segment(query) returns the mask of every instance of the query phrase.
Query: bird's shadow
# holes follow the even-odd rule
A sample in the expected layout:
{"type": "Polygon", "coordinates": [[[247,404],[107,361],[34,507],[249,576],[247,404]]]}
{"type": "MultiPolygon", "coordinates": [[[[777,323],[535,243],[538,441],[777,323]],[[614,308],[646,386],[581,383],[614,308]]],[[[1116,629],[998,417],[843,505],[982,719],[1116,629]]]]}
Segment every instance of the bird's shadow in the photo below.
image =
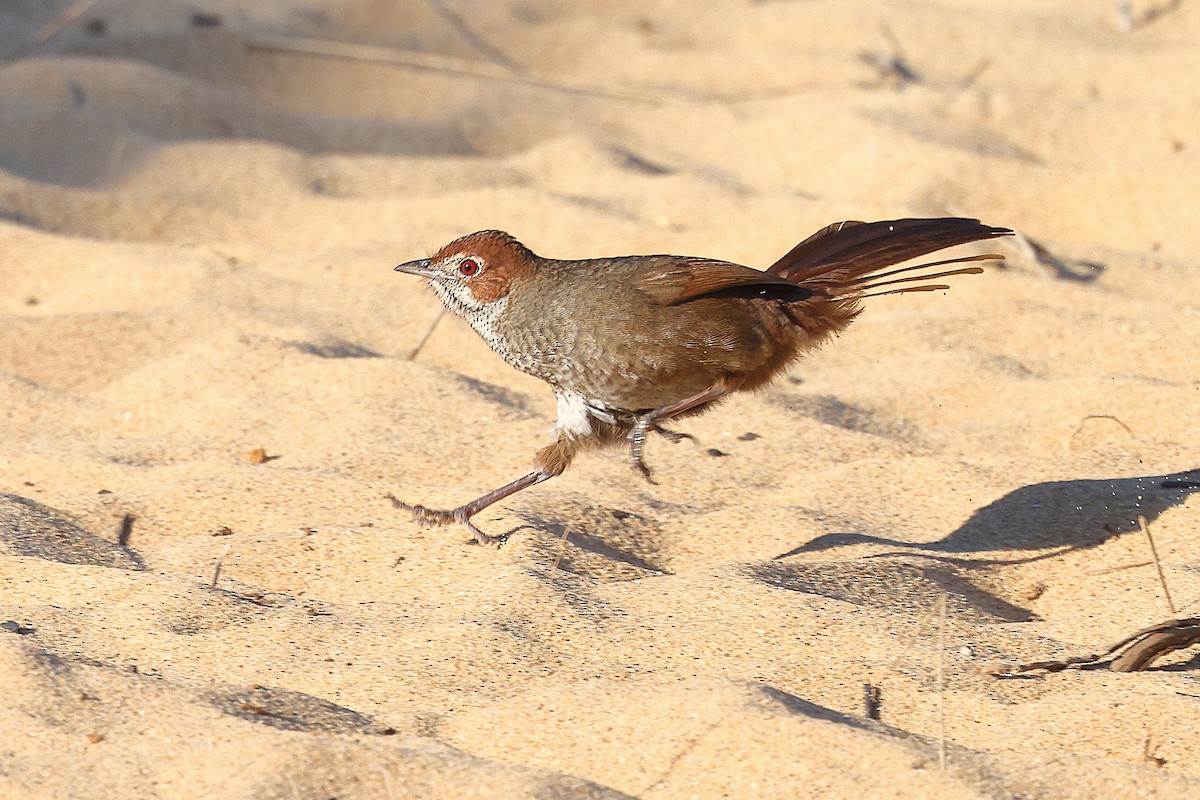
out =
{"type": "Polygon", "coordinates": [[[997,550],[1040,551],[1028,557],[989,564],[1022,563],[1052,557],[1067,551],[1095,547],[1112,538],[1139,530],[1139,516],[1151,523],[1166,510],[1185,501],[1192,494],[1200,491],[1200,467],[1184,473],[1140,477],[1046,482],[1024,486],[977,510],[964,524],[938,542],[914,543],[853,532],[824,534],[776,558],[859,544],[879,544],[900,547],[910,554],[928,553],[935,559],[940,554],[949,557],[997,550]]]}

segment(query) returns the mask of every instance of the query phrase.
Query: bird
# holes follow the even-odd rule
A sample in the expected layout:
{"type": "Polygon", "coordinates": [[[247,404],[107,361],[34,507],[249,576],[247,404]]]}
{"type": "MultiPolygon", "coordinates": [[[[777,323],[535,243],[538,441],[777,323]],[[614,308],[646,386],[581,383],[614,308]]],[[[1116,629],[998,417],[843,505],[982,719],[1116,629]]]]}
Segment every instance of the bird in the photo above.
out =
{"type": "Polygon", "coordinates": [[[976,262],[1004,259],[993,252],[894,268],[897,264],[958,245],[1012,235],[1011,229],[986,225],[974,218],[910,218],[875,222],[845,221],[826,226],[799,243],[764,271],[717,259],[671,255],[641,255],[573,260],[541,258],[507,232],[487,229],[463,236],[440,248],[432,257],[402,263],[393,269],[423,279],[448,309],[462,317],[508,364],[549,384],[556,398],[557,416],[549,443],[536,452],[531,472],[455,508],[440,510],[387,497],[423,525],[462,524],[479,544],[502,544],[508,537],[486,534],[471,520],[484,508],[563,473],[580,450],[626,444],[631,466],[649,482],[657,483],[643,456],[650,433],[675,441],[694,438],[667,426],[670,421],[711,409],[733,393],[762,388],[803,355],[847,328],[861,312],[863,299],[884,295],[948,289],[940,278],[984,272],[976,262]]]}

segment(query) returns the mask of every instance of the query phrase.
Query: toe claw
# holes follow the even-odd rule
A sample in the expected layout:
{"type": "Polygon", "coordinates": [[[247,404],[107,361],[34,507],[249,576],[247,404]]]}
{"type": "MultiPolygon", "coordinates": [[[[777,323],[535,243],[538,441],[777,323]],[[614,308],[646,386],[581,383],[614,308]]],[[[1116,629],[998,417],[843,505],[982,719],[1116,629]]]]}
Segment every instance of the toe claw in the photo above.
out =
{"type": "Polygon", "coordinates": [[[643,476],[647,482],[653,485],[659,485],[658,481],[654,479],[652,471],[639,456],[631,459],[631,466],[643,476]]]}
{"type": "Polygon", "coordinates": [[[431,509],[419,504],[411,504],[400,500],[391,494],[385,495],[395,508],[411,513],[415,521],[424,526],[440,526],[449,524],[458,520],[457,515],[453,510],[443,510],[431,509]]]}
{"type": "Polygon", "coordinates": [[[630,462],[632,467],[643,475],[646,481],[653,485],[659,485],[653,477],[652,472],[644,462],[643,451],[646,435],[649,430],[655,430],[666,435],[663,430],[642,418],[626,436],[630,447],[630,462]]]}
{"type": "Polygon", "coordinates": [[[696,437],[688,433],[680,432],[667,429],[656,425],[653,430],[673,443],[678,443],[683,440],[688,440],[694,443],[698,442],[696,437]]]}

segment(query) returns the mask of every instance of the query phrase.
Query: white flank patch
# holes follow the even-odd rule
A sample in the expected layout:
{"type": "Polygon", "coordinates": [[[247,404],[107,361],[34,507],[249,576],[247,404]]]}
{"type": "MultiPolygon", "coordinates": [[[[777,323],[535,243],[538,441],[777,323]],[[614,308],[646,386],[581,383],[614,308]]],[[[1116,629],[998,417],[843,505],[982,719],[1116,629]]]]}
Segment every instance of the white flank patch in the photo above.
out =
{"type": "Polygon", "coordinates": [[[570,438],[582,438],[592,434],[591,413],[585,397],[577,392],[559,388],[555,391],[557,403],[557,418],[553,433],[556,437],[564,435],[570,438]]]}

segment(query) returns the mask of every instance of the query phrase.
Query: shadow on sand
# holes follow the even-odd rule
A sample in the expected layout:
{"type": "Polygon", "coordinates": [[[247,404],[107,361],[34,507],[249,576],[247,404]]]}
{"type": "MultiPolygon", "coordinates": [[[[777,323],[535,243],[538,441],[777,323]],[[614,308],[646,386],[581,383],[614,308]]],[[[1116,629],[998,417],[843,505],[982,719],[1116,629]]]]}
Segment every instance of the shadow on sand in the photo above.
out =
{"type": "Polygon", "coordinates": [[[825,534],[776,558],[858,544],[884,544],[903,548],[907,554],[916,555],[922,552],[952,556],[999,550],[1054,551],[1005,562],[990,561],[991,564],[1020,563],[1054,556],[1066,551],[1095,547],[1114,537],[1139,530],[1138,516],[1142,516],[1150,523],[1166,510],[1185,501],[1192,494],[1200,491],[1200,472],[1199,468],[1183,473],[1142,477],[1045,482],[1020,488],[978,510],[958,529],[936,542],[914,543],[857,533],[825,534]]]}

